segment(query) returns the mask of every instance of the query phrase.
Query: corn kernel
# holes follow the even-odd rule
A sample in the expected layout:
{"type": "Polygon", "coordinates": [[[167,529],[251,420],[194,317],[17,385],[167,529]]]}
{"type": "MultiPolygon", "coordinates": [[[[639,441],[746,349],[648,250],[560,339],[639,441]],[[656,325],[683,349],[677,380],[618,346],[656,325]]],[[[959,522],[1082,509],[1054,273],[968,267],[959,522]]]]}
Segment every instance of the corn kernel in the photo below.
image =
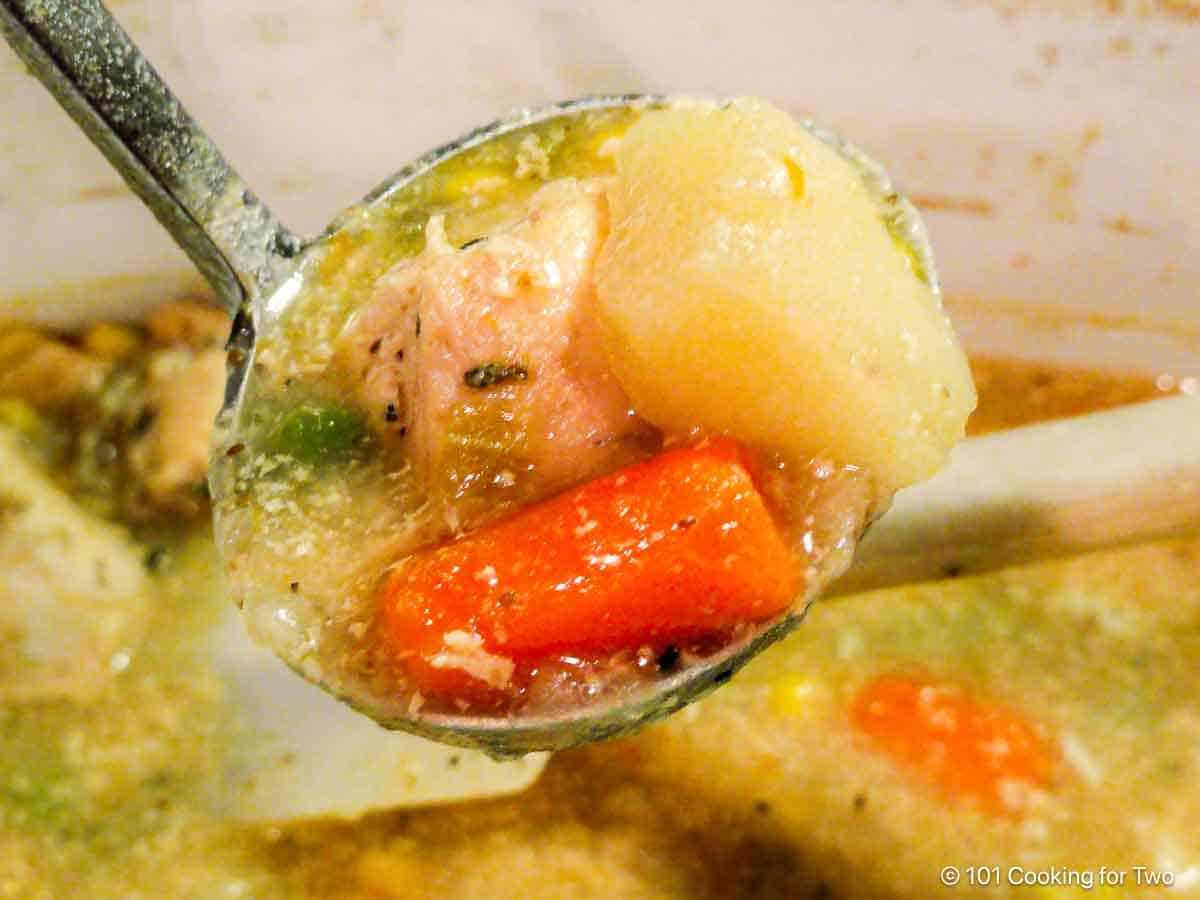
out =
{"type": "Polygon", "coordinates": [[[43,424],[41,418],[31,406],[22,400],[11,398],[0,399],[0,423],[26,435],[36,434],[43,424]]]}
{"type": "Polygon", "coordinates": [[[415,846],[409,846],[409,842],[402,841],[387,849],[370,849],[361,854],[354,867],[355,880],[363,888],[375,895],[390,900],[403,900],[425,896],[422,887],[428,876],[418,859],[415,846]]]}
{"type": "Polygon", "coordinates": [[[804,170],[798,162],[789,157],[784,157],[784,163],[792,184],[793,192],[797,200],[803,199],[805,194],[805,187],[806,183],[804,170]]]}
{"type": "Polygon", "coordinates": [[[139,342],[137,335],[129,328],[113,323],[102,322],[92,326],[85,334],[83,340],[83,348],[91,355],[110,361],[121,361],[129,358],[136,352],[139,342]]]}
{"type": "Polygon", "coordinates": [[[6,323],[0,330],[0,366],[6,366],[15,365],[28,356],[49,339],[33,329],[19,325],[11,325],[6,323]]]}
{"type": "Polygon", "coordinates": [[[811,709],[813,700],[819,690],[819,683],[809,676],[797,673],[788,673],[775,680],[771,686],[768,701],[768,707],[773,714],[783,716],[794,716],[802,714],[811,709]]]}

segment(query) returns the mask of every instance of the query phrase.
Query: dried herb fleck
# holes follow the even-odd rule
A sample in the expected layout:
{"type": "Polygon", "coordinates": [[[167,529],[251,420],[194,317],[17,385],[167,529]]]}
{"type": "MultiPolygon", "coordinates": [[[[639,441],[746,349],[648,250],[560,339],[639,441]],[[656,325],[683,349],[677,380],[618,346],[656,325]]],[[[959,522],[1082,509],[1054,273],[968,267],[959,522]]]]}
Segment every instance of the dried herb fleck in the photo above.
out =
{"type": "Polygon", "coordinates": [[[464,383],[469,387],[476,389],[485,389],[504,382],[515,380],[524,381],[528,376],[528,372],[525,367],[518,364],[491,362],[473,368],[464,373],[464,383]]]}
{"type": "Polygon", "coordinates": [[[157,572],[163,569],[167,561],[169,552],[166,546],[156,545],[149,550],[145,555],[143,562],[146,569],[151,572],[157,572]]]}

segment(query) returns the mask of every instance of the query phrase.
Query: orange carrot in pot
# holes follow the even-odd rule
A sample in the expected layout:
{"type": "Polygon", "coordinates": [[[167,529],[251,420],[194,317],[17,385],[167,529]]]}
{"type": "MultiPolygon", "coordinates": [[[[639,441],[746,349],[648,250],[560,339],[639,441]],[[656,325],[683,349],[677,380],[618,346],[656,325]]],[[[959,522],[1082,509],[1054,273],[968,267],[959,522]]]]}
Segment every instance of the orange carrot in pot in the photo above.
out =
{"type": "Polygon", "coordinates": [[[405,561],[384,582],[381,606],[383,631],[403,655],[416,688],[429,693],[451,693],[475,681],[503,688],[513,663],[534,661],[558,653],[597,654],[646,645],[662,647],[772,617],[790,605],[799,583],[789,546],[755,486],[742,451],[732,441],[720,440],[667,452],[528,507],[518,513],[405,561]]]}
{"type": "Polygon", "coordinates": [[[949,796],[973,798],[984,812],[995,815],[1018,815],[1021,810],[1021,795],[1030,788],[1046,788],[1052,768],[1052,752],[1033,725],[1019,712],[974,698],[958,686],[899,674],[882,674],[872,679],[857,693],[850,712],[854,724],[883,753],[902,766],[920,772],[949,796]]]}

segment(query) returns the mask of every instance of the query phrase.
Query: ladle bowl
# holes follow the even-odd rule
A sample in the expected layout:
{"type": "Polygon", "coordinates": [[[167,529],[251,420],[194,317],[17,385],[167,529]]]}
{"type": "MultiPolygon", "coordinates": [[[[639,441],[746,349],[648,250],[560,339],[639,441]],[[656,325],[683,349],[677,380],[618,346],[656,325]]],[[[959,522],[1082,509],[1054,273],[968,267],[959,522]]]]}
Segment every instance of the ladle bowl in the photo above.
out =
{"type": "MultiPolygon", "coordinates": [[[[218,420],[217,448],[228,445],[227,431],[240,417],[259,336],[273,327],[295,294],[306,260],[322,252],[328,241],[371,209],[388,204],[396,193],[459,154],[531,125],[616,107],[651,107],[668,102],[666,98],[641,94],[598,96],[517,110],[431,152],[396,172],[312,240],[298,237],[276,220],[186,111],[99,0],[0,0],[0,23],[6,38],[198,266],[234,320],[224,407],[218,420]]],[[[461,716],[416,712],[402,716],[386,713],[332,684],[321,685],[389,728],[405,730],[446,743],[477,748],[499,757],[567,747],[626,733],[677,710],[728,680],[737,669],[800,623],[813,599],[848,566],[860,533],[845,535],[839,552],[788,611],[702,661],[613,700],[590,704],[551,716],[461,716]]],[[[893,234],[910,249],[918,273],[937,294],[938,282],[926,231],[913,205],[897,192],[883,169],[858,148],[812,123],[802,125],[856,166],[893,234]]],[[[217,451],[211,480],[218,509],[227,479],[222,477],[223,454],[217,451]]],[[[284,661],[311,680],[314,671],[283,652],[284,661]]]]}

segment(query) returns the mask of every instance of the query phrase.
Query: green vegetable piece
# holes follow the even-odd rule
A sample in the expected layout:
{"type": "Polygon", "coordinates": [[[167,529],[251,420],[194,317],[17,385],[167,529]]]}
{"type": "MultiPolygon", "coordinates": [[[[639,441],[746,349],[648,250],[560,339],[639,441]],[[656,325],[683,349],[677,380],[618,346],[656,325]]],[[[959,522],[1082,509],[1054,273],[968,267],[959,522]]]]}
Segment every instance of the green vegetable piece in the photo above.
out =
{"type": "Polygon", "coordinates": [[[362,414],[346,407],[305,405],[289,411],[272,431],[266,443],[268,451],[289,456],[302,464],[315,467],[346,460],[363,447],[366,435],[362,414]]]}

